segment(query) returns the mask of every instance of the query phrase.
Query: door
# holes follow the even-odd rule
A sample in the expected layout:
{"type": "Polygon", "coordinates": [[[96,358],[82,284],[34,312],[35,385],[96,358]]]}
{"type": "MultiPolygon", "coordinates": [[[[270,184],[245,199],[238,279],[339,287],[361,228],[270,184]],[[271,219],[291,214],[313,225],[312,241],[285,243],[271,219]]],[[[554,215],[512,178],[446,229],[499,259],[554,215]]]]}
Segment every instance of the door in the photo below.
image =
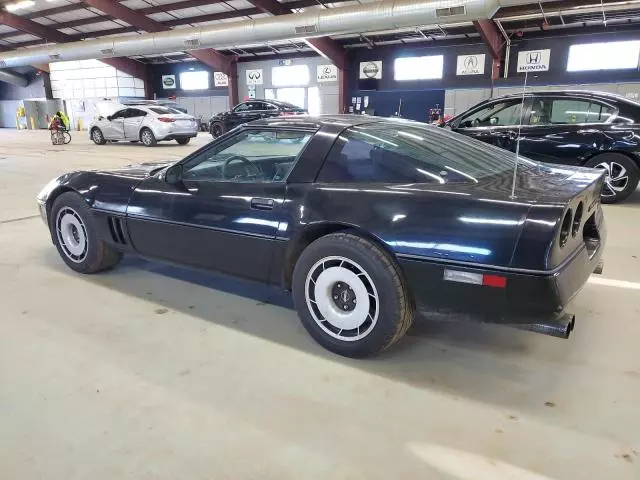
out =
{"type": "Polygon", "coordinates": [[[593,153],[597,151],[604,140],[603,136],[608,126],[607,121],[618,112],[615,107],[586,98],[548,95],[544,95],[533,98],[526,127],[522,127],[520,139],[520,151],[522,155],[539,161],[555,163],[579,165],[593,153]]]}
{"type": "Polygon", "coordinates": [[[286,189],[285,180],[313,133],[308,131],[257,127],[244,129],[232,137],[214,143],[182,162],[183,170],[182,181],[168,184],[160,174],[144,181],[135,191],[127,211],[127,227],[134,247],[143,254],[182,263],[211,269],[255,280],[268,281],[269,264],[278,232],[287,230],[290,220],[283,207],[286,189]]]}
{"type": "Polygon", "coordinates": [[[144,119],[147,114],[148,113],[144,111],[136,108],[129,108],[125,114],[124,121],[124,131],[125,139],[130,140],[139,140],[139,135],[140,127],[144,119]]]}
{"type": "Polygon", "coordinates": [[[231,118],[232,127],[246,123],[250,122],[259,118],[261,113],[262,106],[262,102],[246,102],[237,106],[236,106],[234,110],[234,114],[231,118]]]}
{"type": "Polygon", "coordinates": [[[103,128],[102,128],[105,139],[110,140],[124,140],[124,119],[126,115],[127,109],[123,109],[118,111],[117,111],[109,117],[107,122],[103,128]]]}
{"type": "Polygon", "coordinates": [[[515,151],[518,131],[522,119],[523,123],[527,118],[527,113],[530,100],[525,98],[523,114],[523,106],[521,97],[516,99],[500,100],[485,105],[460,118],[453,127],[454,130],[477,139],[511,151],[515,151]]]}

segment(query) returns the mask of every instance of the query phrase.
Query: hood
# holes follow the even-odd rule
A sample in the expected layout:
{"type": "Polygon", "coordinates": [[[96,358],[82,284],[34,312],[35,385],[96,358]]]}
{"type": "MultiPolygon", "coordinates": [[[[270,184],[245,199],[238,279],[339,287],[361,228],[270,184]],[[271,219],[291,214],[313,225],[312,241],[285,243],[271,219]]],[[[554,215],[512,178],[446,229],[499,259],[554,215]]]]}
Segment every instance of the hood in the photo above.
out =
{"type": "Polygon", "coordinates": [[[104,170],[97,170],[96,173],[102,174],[119,176],[129,178],[143,179],[148,177],[151,173],[172,165],[177,162],[174,160],[165,160],[167,161],[148,162],[137,164],[128,165],[114,169],[104,170]]]}

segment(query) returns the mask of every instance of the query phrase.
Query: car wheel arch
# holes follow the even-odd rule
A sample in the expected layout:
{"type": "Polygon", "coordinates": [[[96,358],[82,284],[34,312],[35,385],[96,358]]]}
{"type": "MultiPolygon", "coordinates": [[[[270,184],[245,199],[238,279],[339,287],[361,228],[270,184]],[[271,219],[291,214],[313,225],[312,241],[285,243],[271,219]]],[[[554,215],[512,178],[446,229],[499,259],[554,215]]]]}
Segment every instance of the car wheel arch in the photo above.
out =
{"type": "Polygon", "coordinates": [[[629,152],[614,149],[612,150],[599,151],[588,157],[582,162],[581,166],[585,166],[587,163],[595,158],[603,156],[610,154],[619,154],[624,156],[633,161],[637,168],[640,169],[640,157],[632,154],[629,152]]]}
{"type": "Polygon", "coordinates": [[[283,282],[286,289],[290,291],[292,282],[293,273],[295,266],[303,251],[313,242],[327,235],[339,232],[345,233],[349,233],[360,236],[372,242],[391,257],[395,260],[396,258],[394,253],[383,240],[371,233],[356,226],[350,224],[337,222],[321,222],[308,225],[293,238],[285,256],[283,268],[283,282]]]}

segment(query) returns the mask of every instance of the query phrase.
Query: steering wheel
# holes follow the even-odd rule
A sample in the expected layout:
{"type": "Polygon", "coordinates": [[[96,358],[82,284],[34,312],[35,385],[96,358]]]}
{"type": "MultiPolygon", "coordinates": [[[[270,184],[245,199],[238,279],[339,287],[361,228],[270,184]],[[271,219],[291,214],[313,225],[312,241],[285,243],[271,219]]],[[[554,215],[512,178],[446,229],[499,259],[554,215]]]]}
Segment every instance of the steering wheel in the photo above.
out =
{"type": "Polygon", "coordinates": [[[227,175],[227,169],[229,165],[233,162],[237,160],[244,164],[245,174],[246,177],[258,177],[262,175],[262,171],[259,166],[240,155],[233,155],[228,158],[222,166],[222,178],[227,179],[237,178],[239,176],[229,177],[227,175]],[[253,169],[255,173],[252,175],[249,170],[253,169]]]}

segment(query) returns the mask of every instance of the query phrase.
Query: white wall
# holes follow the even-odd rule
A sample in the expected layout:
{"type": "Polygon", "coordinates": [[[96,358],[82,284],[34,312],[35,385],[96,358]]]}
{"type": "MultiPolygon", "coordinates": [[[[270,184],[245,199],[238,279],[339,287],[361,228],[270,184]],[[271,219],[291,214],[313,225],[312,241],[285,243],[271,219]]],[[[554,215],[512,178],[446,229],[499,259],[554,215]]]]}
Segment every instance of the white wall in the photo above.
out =
{"type": "Polygon", "coordinates": [[[224,112],[230,109],[228,96],[213,96],[193,97],[177,97],[175,101],[188,110],[187,112],[197,118],[201,117],[205,120],[209,120],[214,114],[224,112]]]}
{"type": "MultiPolygon", "coordinates": [[[[335,114],[339,113],[339,96],[338,81],[332,82],[317,82],[317,66],[332,64],[325,57],[316,57],[294,58],[290,60],[292,65],[307,65],[309,69],[309,84],[303,87],[319,87],[321,113],[326,114],[335,114]]],[[[242,102],[249,92],[246,80],[246,71],[253,69],[262,69],[263,77],[263,85],[256,85],[256,98],[265,98],[264,88],[278,88],[272,84],[272,77],[271,72],[273,67],[281,66],[280,60],[259,60],[261,61],[244,62],[238,63],[238,82],[239,100],[242,102]]],[[[308,109],[308,104],[303,106],[308,109]]],[[[308,103],[308,95],[305,101],[308,103]]]]}

